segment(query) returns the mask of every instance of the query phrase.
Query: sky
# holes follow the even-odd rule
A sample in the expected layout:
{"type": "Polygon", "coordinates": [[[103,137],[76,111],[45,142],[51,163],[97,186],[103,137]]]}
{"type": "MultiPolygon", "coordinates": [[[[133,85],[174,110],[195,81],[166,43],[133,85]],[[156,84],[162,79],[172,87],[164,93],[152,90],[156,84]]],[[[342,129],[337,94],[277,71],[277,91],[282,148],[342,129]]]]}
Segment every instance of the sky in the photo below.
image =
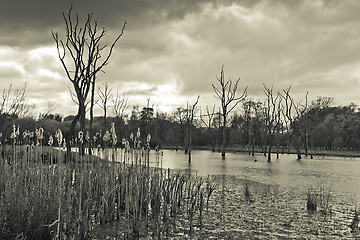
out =
{"type": "MultiPolygon", "coordinates": [[[[114,95],[117,91],[128,95],[130,105],[146,106],[148,97],[156,110],[167,111],[193,103],[200,94],[199,106],[214,105],[220,106],[211,84],[216,84],[222,66],[224,66],[225,78],[235,81],[240,78],[238,95],[247,85],[248,96],[256,100],[264,100],[263,84],[278,91],[292,86],[291,90],[295,100],[300,101],[309,91],[309,100],[314,99],[318,96],[333,97],[336,105],[360,104],[360,13],[360,0],[285,0],[281,1],[269,0],[218,1],[202,0],[107,0],[103,1],[91,0],[61,0],[2,0],[0,11],[0,90],[7,89],[11,83],[14,89],[21,88],[27,83],[26,97],[28,102],[36,105],[35,112],[44,112],[49,102],[55,105],[54,112],[64,116],[77,113],[77,106],[71,99],[69,91],[72,87],[58,58],[56,47],[50,31],[58,32],[61,39],[65,39],[62,12],[67,12],[73,2],[73,11],[78,13],[81,22],[88,13],[93,13],[98,25],[108,30],[103,43],[110,44],[120,32],[125,20],[127,24],[123,35],[118,42],[108,64],[97,77],[97,86],[101,87],[106,81],[112,89],[114,95]]],[[[95,114],[102,114],[101,108],[97,107],[95,114]]],[[[112,112],[111,106],[108,111],[112,112]]]]}

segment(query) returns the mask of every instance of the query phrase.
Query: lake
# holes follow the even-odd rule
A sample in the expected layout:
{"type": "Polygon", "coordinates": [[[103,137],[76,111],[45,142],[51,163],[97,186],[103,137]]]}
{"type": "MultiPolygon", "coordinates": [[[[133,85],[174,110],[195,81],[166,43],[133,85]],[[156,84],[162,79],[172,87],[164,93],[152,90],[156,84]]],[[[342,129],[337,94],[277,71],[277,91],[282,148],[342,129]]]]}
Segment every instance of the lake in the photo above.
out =
{"type": "MultiPolygon", "coordinates": [[[[209,234],[208,238],[213,237],[228,239],[320,239],[356,239],[360,237],[358,233],[352,234],[349,226],[354,216],[355,207],[359,205],[360,195],[360,158],[333,157],[329,156],[316,156],[312,159],[305,157],[298,161],[296,155],[285,154],[276,159],[276,154],[272,154],[272,162],[267,162],[267,157],[259,153],[254,156],[243,153],[227,153],[225,159],[221,158],[220,153],[202,150],[193,150],[191,164],[183,151],[167,150],[161,150],[159,154],[152,150],[150,154],[149,166],[185,170],[194,175],[203,176],[211,175],[219,176],[220,182],[219,191],[215,192],[213,199],[214,210],[207,216],[210,230],[214,224],[221,227],[221,231],[215,227],[209,234]],[[331,194],[330,203],[331,212],[330,216],[310,213],[306,210],[307,193],[310,188],[315,189],[323,189],[331,194]],[[247,188],[250,193],[252,203],[247,202],[245,194],[247,188]]],[[[121,151],[117,151],[117,159],[121,159],[121,151]]]]}
{"type": "MultiPolygon", "coordinates": [[[[234,153],[230,152],[226,153],[226,158],[222,159],[220,153],[203,150],[192,150],[192,160],[189,164],[188,157],[183,151],[167,150],[162,150],[157,154],[153,149],[150,153],[150,166],[157,167],[186,170],[192,173],[200,176],[215,175],[221,175],[230,176],[266,184],[277,185],[305,189],[322,186],[332,190],[333,195],[346,195],[347,201],[353,202],[358,200],[360,196],[360,158],[350,158],[326,156],[316,156],[312,159],[303,156],[303,160],[297,160],[297,156],[293,154],[280,154],[279,160],[274,153],[271,162],[267,162],[267,157],[260,153],[251,156],[246,153],[234,153]],[[255,158],[258,161],[254,162],[255,158]]],[[[117,159],[121,159],[122,151],[117,151],[117,159]]]]}

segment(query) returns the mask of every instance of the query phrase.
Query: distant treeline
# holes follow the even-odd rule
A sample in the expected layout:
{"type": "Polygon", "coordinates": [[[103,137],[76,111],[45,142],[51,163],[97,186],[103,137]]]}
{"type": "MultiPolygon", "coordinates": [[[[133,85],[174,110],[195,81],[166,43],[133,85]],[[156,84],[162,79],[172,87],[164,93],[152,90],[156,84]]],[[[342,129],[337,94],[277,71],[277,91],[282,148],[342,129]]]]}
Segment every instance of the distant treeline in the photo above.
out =
{"type": "MultiPolygon", "coordinates": [[[[265,113],[264,103],[248,100],[244,102],[241,111],[233,114],[226,129],[227,133],[227,142],[229,146],[239,145],[244,146],[250,145],[259,146],[267,146],[270,141],[273,146],[293,146],[300,141],[301,149],[317,148],[330,149],[359,150],[360,142],[360,113],[354,103],[347,106],[333,106],[329,98],[319,98],[315,102],[314,100],[304,113],[296,117],[289,126],[280,121],[273,133],[273,139],[269,141],[268,131],[269,123],[265,113]],[[252,114],[249,108],[257,103],[257,114],[252,114]],[[296,135],[298,140],[294,139],[296,135]]],[[[94,117],[93,131],[98,138],[111,128],[111,124],[114,123],[118,140],[117,146],[121,146],[123,138],[128,139],[131,133],[136,134],[139,127],[143,143],[149,133],[151,136],[151,147],[164,146],[187,147],[189,137],[186,134],[191,134],[193,146],[207,146],[216,149],[221,144],[222,138],[219,126],[221,126],[219,114],[215,112],[210,116],[201,115],[199,110],[196,120],[190,123],[186,120],[186,108],[179,108],[173,113],[154,112],[153,107],[145,107],[141,110],[133,109],[129,116],[119,117],[94,117]],[[211,116],[210,124],[204,124],[211,116]]],[[[10,137],[12,130],[12,125],[19,126],[21,132],[27,131],[34,132],[36,128],[42,127],[44,131],[44,145],[46,145],[50,135],[54,135],[57,129],[61,129],[65,135],[74,116],[68,116],[64,118],[58,114],[48,114],[37,120],[30,117],[19,117],[14,114],[1,113],[0,118],[1,143],[10,143],[10,137]]],[[[97,140],[93,145],[102,143],[97,140]]],[[[81,127],[77,126],[77,132],[81,127]]],[[[87,127],[90,122],[86,121],[87,127]]]]}

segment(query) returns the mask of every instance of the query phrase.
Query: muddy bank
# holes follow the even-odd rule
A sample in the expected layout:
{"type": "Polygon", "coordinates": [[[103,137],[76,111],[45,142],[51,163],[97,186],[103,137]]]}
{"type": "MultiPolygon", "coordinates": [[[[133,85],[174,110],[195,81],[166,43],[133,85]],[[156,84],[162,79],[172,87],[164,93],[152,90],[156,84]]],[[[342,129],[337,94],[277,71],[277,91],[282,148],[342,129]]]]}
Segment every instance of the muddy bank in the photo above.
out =
{"type": "MultiPolygon", "coordinates": [[[[355,204],[346,201],[343,196],[332,192],[330,200],[330,210],[326,215],[319,212],[310,212],[306,210],[307,196],[307,190],[305,189],[264,184],[241,179],[233,177],[228,177],[218,176],[219,187],[210,200],[208,209],[205,208],[202,227],[199,223],[199,216],[195,216],[195,230],[192,234],[192,239],[360,239],[359,232],[352,232],[350,225],[354,216],[355,204]]],[[[169,226],[168,232],[162,234],[162,239],[190,239],[189,230],[189,220],[184,212],[175,225],[169,226]]],[[[120,228],[125,227],[118,224],[99,228],[92,233],[93,239],[123,239],[120,228]]],[[[143,228],[140,239],[152,239],[151,227],[147,229],[143,228]]]]}
{"type": "Polygon", "coordinates": [[[213,207],[208,215],[209,219],[207,222],[213,222],[218,223],[219,229],[214,229],[211,224],[207,225],[209,230],[205,236],[226,239],[358,239],[359,235],[351,232],[350,224],[354,215],[354,210],[355,206],[345,201],[340,196],[332,195],[330,201],[330,205],[331,211],[325,215],[318,212],[308,212],[306,208],[307,198],[306,191],[303,189],[277,186],[257,183],[231,177],[221,179],[222,184],[217,194],[213,199],[213,207]]]}

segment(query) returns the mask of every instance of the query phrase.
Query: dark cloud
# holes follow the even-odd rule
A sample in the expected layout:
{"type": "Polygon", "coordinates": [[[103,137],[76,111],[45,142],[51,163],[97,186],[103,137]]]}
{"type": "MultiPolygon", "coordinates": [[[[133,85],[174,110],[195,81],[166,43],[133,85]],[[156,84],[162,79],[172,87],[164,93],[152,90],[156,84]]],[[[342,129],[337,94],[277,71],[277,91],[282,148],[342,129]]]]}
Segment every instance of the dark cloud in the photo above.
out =
{"type": "MultiPolygon", "coordinates": [[[[279,90],[292,85],[295,96],[302,98],[308,90],[312,96],[332,94],[340,99],[339,105],[354,100],[357,92],[360,88],[360,62],[358,58],[360,30],[360,1],[341,1],[332,0],[304,1],[251,0],[235,1],[225,0],[209,1],[143,0],[119,0],[96,1],[77,0],[73,1],[74,9],[82,19],[90,12],[94,12],[94,18],[108,30],[105,42],[110,42],[121,29],[125,19],[128,23],[123,36],[118,43],[109,63],[104,69],[105,73],[98,75],[99,87],[102,82],[107,82],[116,90],[129,93],[129,101],[140,103],[150,97],[161,105],[167,104],[172,106],[183,103],[199,94],[205,103],[216,102],[211,84],[216,82],[216,78],[220,73],[221,65],[225,66],[226,79],[236,80],[241,77],[239,91],[248,86],[249,95],[256,99],[263,98],[263,83],[279,90]]],[[[0,69],[1,88],[17,80],[24,81],[29,80],[29,97],[35,99],[48,99],[50,94],[66,100],[70,105],[68,89],[69,83],[55,52],[50,30],[57,31],[63,39],[64,22],[61,13],[69,9],[71,1],[39,0],[30,1],[22,0],[4,0],[0,9],[0,69]]]]}
{"type": "Polygon", "coordinates": [[[72,3],[73,5],[73,11],[78,13],[80,20],[86,18],[87,13],[94,13],[93,19],[98,21],[100,26],[103,26],[110,30],[120,29],[125,19],[128,20],[128,29],[148,28],[169,21],[176,19],[181,19],[187,14],[198,11],[201,7],[203,1],[152,0],[148,1],[138,0],[130,0],[120,1],[116,0],[98,1],[74,1],[64,0],[60,1],[50,0],[36,0],[32,1],[22,0],[6,0],[2,2],[0,10],[0,31],[4,33],[0,39],[1,44],[26,46],[46,44],[52,42],[51,33],[51,29],[58,31],[62,30],[64,27],[62,12],[67,13],[72,3]]]}

